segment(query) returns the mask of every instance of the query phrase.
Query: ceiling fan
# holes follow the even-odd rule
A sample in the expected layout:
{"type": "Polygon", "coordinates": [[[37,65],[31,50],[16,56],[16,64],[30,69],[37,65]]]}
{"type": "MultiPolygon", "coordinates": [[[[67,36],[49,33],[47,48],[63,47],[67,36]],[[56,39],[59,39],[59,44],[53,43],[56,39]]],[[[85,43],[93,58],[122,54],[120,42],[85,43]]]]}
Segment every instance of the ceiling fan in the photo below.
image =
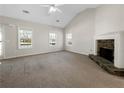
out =
{"type": "Polygon", "coordinates": [[[43,7],[49,8],[48,13],[49,14],[51,14],[57,12],[62,13],[62,12],[59,8],[59,6],[62,6],[64,4],[45,4],[40,6],[43,7]]]}

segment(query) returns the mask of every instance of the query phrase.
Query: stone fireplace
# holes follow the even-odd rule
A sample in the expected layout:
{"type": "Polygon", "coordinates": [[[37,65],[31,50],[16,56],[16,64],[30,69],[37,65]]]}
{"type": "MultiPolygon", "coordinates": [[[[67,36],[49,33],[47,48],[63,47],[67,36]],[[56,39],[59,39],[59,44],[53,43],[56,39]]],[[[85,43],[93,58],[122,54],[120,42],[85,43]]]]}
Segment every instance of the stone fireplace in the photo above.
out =
{"type": "Polygon", "coordinates": [[[114,63],[114,39],[106,39],[104,40],[97,40],[97,56],[103,57],[104,58],[108,60],[113,63],[114,63]]]}
{"type": "Polygon", "coordinates": [[[114,32],[98,35],[97,34],[94,38],[94,55],[103,57],[104,58],[108,60],[117,68],[124,68],[124,31],[119,31],[121,32],[114,32]]]}
{"type": "Polygon", "coordinates": [[[94,53],[89,55],[90,58],[102,68],[110,73],[115,75],[119,75],[120,77],[120,75],[124,76],[124,31],[119,31],[121,32],[115,32],[109,33],[98,35],[97,34],[94,38],[94,53]]]}

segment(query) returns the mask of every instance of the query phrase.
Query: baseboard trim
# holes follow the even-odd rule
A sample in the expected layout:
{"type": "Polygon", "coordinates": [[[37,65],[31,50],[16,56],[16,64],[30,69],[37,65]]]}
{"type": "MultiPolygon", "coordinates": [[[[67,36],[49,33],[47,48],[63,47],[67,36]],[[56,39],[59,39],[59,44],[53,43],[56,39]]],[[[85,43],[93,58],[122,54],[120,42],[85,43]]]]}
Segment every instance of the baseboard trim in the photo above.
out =
{"type": "Polygon", "coordinates": [[[66,50],[59,50],[57,51],[53,51],[49,52],[39,53],[34,54],[24,55],[13,57],[11,57],[0,59],[1,60],[13,59],[18,58],[31,56],[39,55],[46,54],[59,52],[64,51],[66,50]]]}
{"type": "Polygon", "coordinates": [[[72,53],[81,54],[79,55],[84,55],[88,56],[90,54],[81,53],[73,51],[68,50],[64,50],[72,53]]]}

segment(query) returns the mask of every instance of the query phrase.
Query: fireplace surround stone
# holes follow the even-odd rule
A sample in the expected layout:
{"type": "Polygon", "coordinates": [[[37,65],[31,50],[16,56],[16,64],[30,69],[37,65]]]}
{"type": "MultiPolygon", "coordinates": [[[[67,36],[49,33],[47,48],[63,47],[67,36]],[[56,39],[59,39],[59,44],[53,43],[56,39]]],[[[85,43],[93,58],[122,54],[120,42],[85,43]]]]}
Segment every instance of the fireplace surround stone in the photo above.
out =
{"type": "Polygon", "coordinates": [[[107,40],[110,39],[108,40],[113,39],[114,41],[114,64],[113,65],[118,68],[124,68],[124,31],[119,31],[117,32],[113,32],[102,34],[95,35],[94,40],[94,55],[97,55],[97,41],[100,40],[107,40]]]}
{"type": "Polygon", "coordinates": [[[112,32],[103,34],[99,34],[94,37],[94,54],[90,55],[89,57],[95,62],[103,68],[109,72],[116,74],[115,73],[117,74],[115,75],[124,75],[124,31],[119,31],[117,32],[112,32]],[[99,49],[96,48],[98,48],[97,45],[97,41],[99,40],[113,40],[111,41],[107,41],[107,43],[102,45],[102,46],[107,47],[111,47],[109,48],[114,49],[114,55],[113,53],[114,59],[112,64],[108,59],[107,62],[108,60],[110,64],[106,64],[105,58],[99,57],[99,49]],[[100,58],[104,59],[104,62],[100,60],[98,60],[99,58],[102,59],[100,58]],[[105,45],[107,44],[109,43],[109,45],[105,45]]]}

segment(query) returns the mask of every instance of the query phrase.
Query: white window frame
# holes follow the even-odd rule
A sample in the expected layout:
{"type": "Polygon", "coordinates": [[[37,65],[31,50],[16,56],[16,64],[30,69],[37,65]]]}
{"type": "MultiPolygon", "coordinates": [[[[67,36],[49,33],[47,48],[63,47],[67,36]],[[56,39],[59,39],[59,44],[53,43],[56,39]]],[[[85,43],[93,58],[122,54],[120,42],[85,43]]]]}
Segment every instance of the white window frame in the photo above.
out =
{"type": "Polygon", "coordinates": [[[0,44],[1,42],[1,49],[0,52],[1,50],[0,56],[0,60],[2,58],[3,54],[3,34],[2,25],[0,23],[0,27],[1,39],[0,44]]]}
{"type": "Polygon", "coordinates": [[[32,48],[33,45],[33,30],[28,28],[18,27],[18,49],[29,49],[32,48]],[[31,36],[30,39],[31,39],[31,44],[27,45],[25,44],[25,45],[21,45],[20,39],[21,39],[21,36],[20,36],[21,34],[20,34],[21,29],[22,31],[25,31],[25,33],[31,33],[31,36]],[[26,32],[27,31],[27,32],[26,32]]]}
{"type": "Polygon", "coordinates": [[[72,33],[67,33],[66,36],[66,46],[72,46],[72,33]]]}
{"type": "Polygon", "coordinates": [[[53,32],[50,32],[49,35],[49,46],[56,46],[57,42],[57,34],[53,32]],[[55,39],[53,42],[52,39],[55,39]]]}

